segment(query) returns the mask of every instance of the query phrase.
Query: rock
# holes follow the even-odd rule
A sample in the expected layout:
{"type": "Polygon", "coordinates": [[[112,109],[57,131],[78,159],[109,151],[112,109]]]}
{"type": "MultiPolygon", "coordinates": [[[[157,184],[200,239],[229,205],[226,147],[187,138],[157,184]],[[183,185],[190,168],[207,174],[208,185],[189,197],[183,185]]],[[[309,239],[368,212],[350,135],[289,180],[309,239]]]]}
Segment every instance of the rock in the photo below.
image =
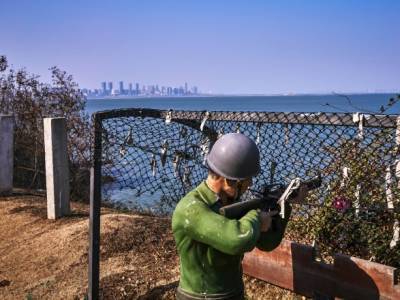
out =
{"type": "Polygon", "coordinates": [[[10,285],[11,283],[11,281],[4,279],[2,280],[0,280],[0,287],[5,287],[10,285]]]}

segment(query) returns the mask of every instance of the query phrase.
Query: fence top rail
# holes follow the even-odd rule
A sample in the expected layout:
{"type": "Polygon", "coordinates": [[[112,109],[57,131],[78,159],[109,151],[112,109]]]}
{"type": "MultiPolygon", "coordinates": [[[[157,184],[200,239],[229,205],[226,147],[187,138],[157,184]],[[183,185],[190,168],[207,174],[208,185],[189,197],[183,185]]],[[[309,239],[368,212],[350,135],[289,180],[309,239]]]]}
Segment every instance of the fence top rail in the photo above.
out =
{"type": "MultiPolygon", "coordinates": [[[[116,118],[125,117],[142,117],[165,118],[170,115],[171,120],[198,120],[206,117],[210,121],[230,121],[272,123],[322,125],[347,126],[357,126],[358,122],[354,120],[354,115],[359,113],[334,113],[318,112],[314,113],[300,112],[267,112],[245,111],[241,112],[233,111],[195,111],[173,110],[163,110],[143,108],[128,108],[124,109],[117,109],[94,112],[93,117],[99,121],[116,118]]],[[[396,128],[398,120],[400,115],[370,114],[360,114],[358,115],[363,115],[363,126],[367,127],[396,128]]]]}

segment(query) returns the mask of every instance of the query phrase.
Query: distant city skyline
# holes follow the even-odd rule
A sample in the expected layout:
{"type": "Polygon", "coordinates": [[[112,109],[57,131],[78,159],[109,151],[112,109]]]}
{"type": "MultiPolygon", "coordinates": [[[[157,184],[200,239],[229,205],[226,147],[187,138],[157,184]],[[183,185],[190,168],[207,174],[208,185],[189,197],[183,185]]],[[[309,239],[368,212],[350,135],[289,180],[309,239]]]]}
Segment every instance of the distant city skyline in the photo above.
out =
{"type": "Polygon", "coordinates": [[[317,94],[335,92],[346,93],[398,91],[400,84],[400,28],[398,21],[400,2],[395,0],[279,1],[227,1],[198,1],[158,0],[138,1],[120,0],[117,4],[111,1],[89,0],[78,3],[64,0],[19,1],[1,0],[0,25],[3,29],[0,50],[16,68],[26,67],[27,71],[40,75],[42,81],[51,81],[49,68],[55,65],[71,74],[82,88],[99,89],[98,84],[105,79],[121,79],[138,78],[144,83],[161,83],[165,86],[177,87],[186,81],[196,83],[204,93],[223,94],[275,94],[308,93],[317,94]]]}
{"type": "Polygon", "coordinates": [[[91,88],[81,88],[81,90],[85,96],[89,97],[122,96],[186,96],[199,95],[200,92],[197,86],[190,86],[186,81],[183,85],[176,87],[167,86],[155,84],[151,85],[142,85],[138,82],[135,83],[131,82],[128,83],[128,87],[127,89],[123,81],[118,81],[118,88],[114,88],[114,81],[102,81],[99,88],[89,89],[91,88]]]}

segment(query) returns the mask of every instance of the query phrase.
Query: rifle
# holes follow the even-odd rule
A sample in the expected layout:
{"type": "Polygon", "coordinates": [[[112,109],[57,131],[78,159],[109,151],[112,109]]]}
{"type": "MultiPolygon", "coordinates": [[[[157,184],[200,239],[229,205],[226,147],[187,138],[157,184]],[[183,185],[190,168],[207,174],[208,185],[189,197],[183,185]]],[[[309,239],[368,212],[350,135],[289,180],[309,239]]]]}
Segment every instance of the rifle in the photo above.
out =
{"type": "Polygon", "coordinates": [[[252,199],[234,203],[220,208],[218,213],[230,219],[238,219],[245,215],[249,211],[253,209],[260,209],[264,211],[279,210],[281,218],[285,218],[285,202],[290,200],[296,197],[301,186],[304,186],[307,192],[308,191],[315,189],[321,186],[321,176],[316,176],[307,181],[303,181],[299,178],[294,179],[286,186],[282,184],[270,184],[263,187],[261,192],[255,191],[251,191],[257,195],[252,199]]]}

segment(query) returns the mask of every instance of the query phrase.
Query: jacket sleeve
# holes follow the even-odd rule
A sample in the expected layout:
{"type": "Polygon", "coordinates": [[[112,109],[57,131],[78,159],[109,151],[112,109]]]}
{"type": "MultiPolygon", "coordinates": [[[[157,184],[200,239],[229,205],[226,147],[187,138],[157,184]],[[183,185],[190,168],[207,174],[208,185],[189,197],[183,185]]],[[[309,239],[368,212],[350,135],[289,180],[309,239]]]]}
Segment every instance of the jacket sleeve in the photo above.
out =
{"type": "Polygon", "coordinates": [[[260,235],[260,225],[258,213],[256,210],[249,211],[246,215],[239,220],[231,220],[223,216],[218,214],[212,210],[203,202],[199,200],[193,199],[181,205],[176,212],[175,218],[179,218],[184,232],[193,239],[206,244],[224,253],[232,255],[240,255],[254,248],[260,235]]]}
{"type": "Polygon", "coordinates": [[[267,232],[263,232],[260,234],[260,238],[256,245],[258,249],[265,251],[271,251],[278,247],[282,240],[284,236],[285,230],[291,214],[291,208],[290,204],[286,202],[285,205],[286,205],[285,210],[287,214],[285,220],[278,215],[273,218],[273,222],[271,228],[267,232]]]}

